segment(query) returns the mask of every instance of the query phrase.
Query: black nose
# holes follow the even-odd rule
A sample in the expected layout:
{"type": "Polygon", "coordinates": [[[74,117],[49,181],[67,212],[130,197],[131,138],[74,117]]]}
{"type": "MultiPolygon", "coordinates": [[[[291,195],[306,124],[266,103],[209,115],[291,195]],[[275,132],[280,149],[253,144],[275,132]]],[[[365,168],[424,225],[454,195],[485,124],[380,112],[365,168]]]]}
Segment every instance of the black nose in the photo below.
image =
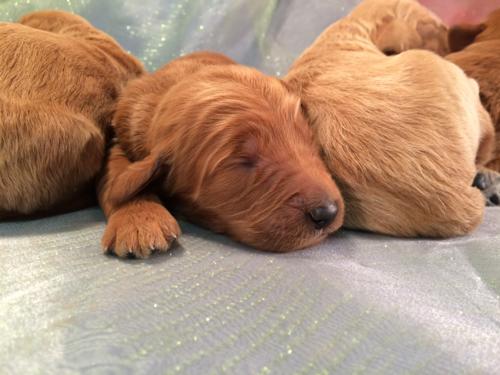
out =
{"type": "Polygon", "coordinates": [[[488,184],[486,176],[484,173],[479,172],[476,175],[472,186],[477,188],[482,191],[486,190],[488,184]]]}
{"type": "Polygon", "coordinates": [[[326,204],[315,208],[314,208],[309,211],[309,216],[312,221],[317,229],[321,229],[325,228],[333,222],[337,215],[338,209],[337,205],[330,202],[326,204]]]}

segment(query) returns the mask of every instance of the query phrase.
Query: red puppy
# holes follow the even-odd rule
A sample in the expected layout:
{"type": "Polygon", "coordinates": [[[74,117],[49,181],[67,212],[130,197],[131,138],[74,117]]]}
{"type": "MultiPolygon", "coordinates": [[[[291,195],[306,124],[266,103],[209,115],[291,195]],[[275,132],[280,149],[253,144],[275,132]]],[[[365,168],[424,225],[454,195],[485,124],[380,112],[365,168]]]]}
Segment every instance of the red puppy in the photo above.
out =
{"type": "Polygon", "coordinates": [[[100,188],[100,202],[109,220],[102,245],[120,256],[131,254],[146,258],[153,249],[166,250],[180,232],[177,222],[160,201],[162,197],[167,206],[177,210],[190,220],[218,232],[226,233],[236,240],[263,250],[288,251],[316,244],[341,226],[344,209],[340,194],[320,157],[302,112],[299,98],[290,93],[280,81],[266,76],[253,69],[237,65],[229,59],[218,54],[198,53],[174,61],[155,73],[131,83],[121,97],[113,123],[120,143],[112,149],[105,177],[100,188]]]}
{"type": "Polygon", "coordinates": [[[104,163],[106,133],[109,129],[117,98],[127,81],[140,75],[143,71],[141,64],[122,49],[111,37],[96,29],[81,17],[62,12],[51,11],[33,13],[22,18],[20,23],[0,23],[0,219],[16,218],[70,210],[89,204],[95,194],[95,179],[104,163]]]}
{"type": "Polygon", "coordinates": [[[483,189],[489,204],[496,205],[500,204],[500,157],[500,9],[491,14],[484,23],[473,25],[457,25],[450,29],[449,36],[449,42],[452,53],[446,57],[459,66],[471,77],[477,80],[480,86],[481,98],[493,121],[496,132],[496,149],[494,155],[488,163],[482,174],[476,179],[478,187],[483,189]]]}

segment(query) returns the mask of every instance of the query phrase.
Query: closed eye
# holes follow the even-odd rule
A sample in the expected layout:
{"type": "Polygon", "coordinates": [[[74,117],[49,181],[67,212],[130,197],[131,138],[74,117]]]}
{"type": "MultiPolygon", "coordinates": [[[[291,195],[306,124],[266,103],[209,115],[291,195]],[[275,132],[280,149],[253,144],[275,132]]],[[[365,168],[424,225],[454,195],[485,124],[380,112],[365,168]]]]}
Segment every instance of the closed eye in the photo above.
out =
{"type": "Polygon", "coordinates": [[[241,166],[249,169],[254,168],[256,167],[258,160],[259,159],[255,156],[256,157],[250,156],[244,156],[246,157],[241,157],[240,162],[240,164],[241,166]]]}

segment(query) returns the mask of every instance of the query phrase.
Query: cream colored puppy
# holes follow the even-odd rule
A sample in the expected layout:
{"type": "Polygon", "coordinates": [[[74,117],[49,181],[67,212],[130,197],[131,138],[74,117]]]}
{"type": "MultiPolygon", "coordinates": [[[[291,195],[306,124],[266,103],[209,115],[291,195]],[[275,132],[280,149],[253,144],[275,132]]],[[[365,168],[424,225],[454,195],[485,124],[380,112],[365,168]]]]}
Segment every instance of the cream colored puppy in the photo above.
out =
{"type": "Polygon", "coordinates": [[[410,49],[423,49],[432,51],[442,56],[449,53],[448,38],[448,28],[437,16],[414,0],[366,0],[351,13],[350,17],[355,19],[371,31],[371,42],[387,55],[394,55],[410,49]]]}
{"type": "Polygon", "coordinates": [[[479,190],[471,186],[476,172],[476,164],[482,164],[491,157],[494,141],[493,127],[488,115],[480,104],[478,84],[467,77],[461,69],[431,52],[422,50],[410,50],[391,57],[385,56],[382,50],[395,49],[427,48],[441,54],[448,48],[442,41],[441,30],[446,30],[435,16],[414,0],[367,0],[359,5],[350,15],[329,27],[295,63],[285,79],[286,83],[302,97],[306,114],[330,171],[344,195],[346,207],[346,227],[400,236],[449,237],[469,233],[481,223],[484,210],[484,199],[479,190]],[[406,30],[398,36],[390,28],[406,30]]]}

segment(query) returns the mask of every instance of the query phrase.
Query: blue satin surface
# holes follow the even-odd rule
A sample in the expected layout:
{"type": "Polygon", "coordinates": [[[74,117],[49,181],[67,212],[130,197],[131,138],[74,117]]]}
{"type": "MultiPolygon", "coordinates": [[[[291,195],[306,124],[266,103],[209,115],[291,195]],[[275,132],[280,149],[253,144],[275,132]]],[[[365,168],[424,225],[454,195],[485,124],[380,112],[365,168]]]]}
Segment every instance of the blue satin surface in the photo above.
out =
{"type": "MultiPolygon", "coordinates": [[[[343,230],[315,248],[288,254],[259,253],[192,225],[182,223],[183,236],[172,252],[143,261],[124,261],[102,254],[99,243],[106,223],[100,210],[96,208],[31,222],[0,223],[0,374],[289,374],[498,374],[500,369],[500,208],[488,208],[483,225],[471,236],[446,240],[400,239],[343,230]]],[[[152,71],[175,57],[197,50],[214,50],[273,75],[284,75],[292,62],[330,23],[346,14],[358,2],[353,0],[141,0],[0,0],[0,21],[14,21],[26,12],[42,9],[61,9],[76,12],[113,36],[152,71]]]]}
{"type": "Polygon", "coordinates": [[[97,27],[107,32],[118,40],[124,47],[143,61],[149,70],[154,70],[170,60],[187,53],[202,50],[211,50],[224,53],[241,63],[254,66],[270,74],[281,75],[285,73],[295,57],[310,44],[325,27],[348,12],[359,0],[290,0],[286,1],[274,0],[144,0],[140,1],[102,0],[2,0],[0,4],[0,21],[15,21],[27,12],[43,9],[57,9],[69,11],[82,15],[97,27]]]}

